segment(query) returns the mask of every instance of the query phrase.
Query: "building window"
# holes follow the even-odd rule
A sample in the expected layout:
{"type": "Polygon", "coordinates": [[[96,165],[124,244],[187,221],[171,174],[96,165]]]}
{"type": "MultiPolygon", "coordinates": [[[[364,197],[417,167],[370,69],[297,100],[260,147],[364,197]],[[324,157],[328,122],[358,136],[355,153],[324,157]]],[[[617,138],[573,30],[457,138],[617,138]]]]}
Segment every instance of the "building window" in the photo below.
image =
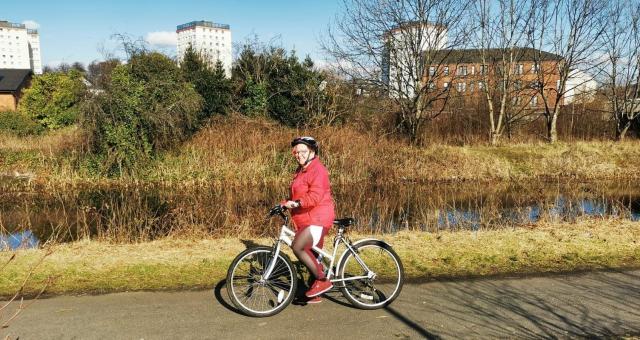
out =
{"type": "Polygon", "coordinates": [[[474,82],[470,82],[469,87],[469,92],[474,92],[475,88],[475,86],[474,82]]]}
{"type": "Polygon", "coordinates": [[[465,92],[466,88],[466,83],[464,82],[460,82],[456,84],[457,91],[460,92],[465,92]]]}
{"type": "Polygon", "coordinates": [[[541,82],[536,80],[537,81],[532,81],[529,85],[530,88],[538,90],[541,90],[543,87],[541,82]]]}
{"type": "Polygon", "coordinates": [[[518,81],[514,81],[513,85],[513,89],[516,91],[520,91],[522,87],[522,84],[520,80],[516,80],[518,81]]]}
{"type": "Polygon", "coordinates": [[[443,84],[443,88],[446,90],[450,89],[449,88],[449,84],[448,82],[444,82],[443,84]]]}
{"type": "Polygon", "coordinates": [[[429,75],[431,76],[435,76],[436,71],[436,67],[434,66],[430,66],[429,69],[429,75]]]}
{"type": "Polygon", "coordinates": [[[478,81],[478,90],[484,90],[485,88],[485,82],[483,81],[478,81]]]}
{"type": "Polygon", "coordinates": [[[539,69],[539,67],[537,63],[533,63],[531,69],[531,73],[538,73],[539,69]]]}
{"type": "Polygon", "coordinates": [[[530,104],[533,107],[538,106],[538,97],[534,95],[531,99],[530,104]]]}
{"type": "Polygon", "coordinates": [[[471,68],[471,75],[474,75],[475,73],[475,65],[472,65],[471,68]]]}
{"type": "Polygon", "coordinates": [[[449,68],[448,66],[444,66],[444,69],[443,74],[445,75],[449,75],[449,68]]]}
{"type": "Polygon", "coordinates": [[[521,103],[521,97],[517,96],[511,98],[511,103],[514,105],[520,105],[521,103]]]}
{"type": "Polygon", "coordinates": [[[466,76],[467,74],[467,66],[458,66],[457,71],[457,75],[460,76],[466,76]]]}
{"type": "Polygon", "coordinates": [[[483,75],[487,74],[488,69],[487,65],[480,65],[480,70],[479,70],[481,75],[483,75]]]}
{"type": "Polygon", "coordinates": [[[515,64],[514,72],[516,75],[520,75],[523,74],[524,66],[523,64],[517,64],[516,66],[515,64]]]}
{"type": "Polygon", "coordinates": [[[434,83],[430,81],[429,83],[428,81],[428,90],[432,91],[436,89],[435,83],[434,83]]]}

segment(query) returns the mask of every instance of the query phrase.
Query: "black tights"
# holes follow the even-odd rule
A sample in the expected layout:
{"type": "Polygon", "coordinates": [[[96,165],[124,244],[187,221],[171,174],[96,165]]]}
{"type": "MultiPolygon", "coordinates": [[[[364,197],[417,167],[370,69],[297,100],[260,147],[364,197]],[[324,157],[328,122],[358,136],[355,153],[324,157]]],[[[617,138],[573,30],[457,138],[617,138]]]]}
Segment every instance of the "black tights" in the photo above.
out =
{"type": "Polygon", "coordinates": [[[323,270],[320,264],[317,260],[311,249],[313,245],[313,238],[309,227],[304,229],[296,234],[292,244],[292,248],[295,254],[302,263],[308,268],[311,273],[316,279],[321,280],[325,279],[323,270]]]}

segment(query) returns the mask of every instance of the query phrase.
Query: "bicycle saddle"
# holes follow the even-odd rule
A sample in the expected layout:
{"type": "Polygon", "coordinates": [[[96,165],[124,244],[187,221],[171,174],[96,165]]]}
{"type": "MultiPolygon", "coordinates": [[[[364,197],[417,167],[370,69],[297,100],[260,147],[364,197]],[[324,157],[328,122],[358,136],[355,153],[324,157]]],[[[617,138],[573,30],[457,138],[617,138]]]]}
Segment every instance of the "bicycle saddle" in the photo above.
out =
{"type": "Polygon", "coordinates": [[[340,219],[337,219],[333,221],[333,222],[334,225],[338,225],[344,227],[350,226],[351,225],[355,223],[355,219],[353,218],[344,218],[340,219]]]}

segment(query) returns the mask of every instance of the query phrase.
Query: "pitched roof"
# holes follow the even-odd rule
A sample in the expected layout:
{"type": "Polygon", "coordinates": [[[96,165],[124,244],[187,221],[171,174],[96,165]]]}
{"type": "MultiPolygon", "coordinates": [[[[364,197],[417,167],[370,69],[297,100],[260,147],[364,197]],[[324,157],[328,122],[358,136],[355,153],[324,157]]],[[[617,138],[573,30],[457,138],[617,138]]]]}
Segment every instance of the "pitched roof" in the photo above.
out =
{"type": "MultiPolygon", "coordinates": [[[[459,63],[480,63],[482,60],[482,49],[450,49],[448,50],[441,50],[436,53],[433,59],[438,61],[442,60],[442,63],[448,64],[459,63]]],[[[563,58],[559,55],[531,48],[526,47],[524,48],[516,48],[514,51],[514,60],[519,61],[533,61],[537,59],[543,61],[558,61],[563,58]]],[[[486,60],[491,63],[502,60],[503,49],[493,48],[495,49],[486,49],[485,54],[486,60]]]]}
{"type": "Polygon", "coordinates": [[[20,89],[25,81],[33,72],[29,69],[0,69],[0,91],[7,92],[16,91],[20,89]]]}

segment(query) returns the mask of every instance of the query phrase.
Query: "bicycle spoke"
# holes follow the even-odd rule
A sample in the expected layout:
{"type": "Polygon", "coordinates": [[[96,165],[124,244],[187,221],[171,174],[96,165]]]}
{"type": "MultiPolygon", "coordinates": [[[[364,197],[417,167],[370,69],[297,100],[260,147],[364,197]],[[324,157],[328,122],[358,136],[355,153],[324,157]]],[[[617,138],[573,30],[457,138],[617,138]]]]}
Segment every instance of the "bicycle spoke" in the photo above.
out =
{"type": "Polygon", "coordinates": [[[241,310],[262,315],[268,315],[272,312],[290,303],[295,283],[294,270],[293,266],[280,255],[274,259],[271,252],[259,250],[255,253],[249,253],[245,257],[240,259],[235,262],[232,276],[230,278],[229,286],[230,293],[234,302],[241,310]],[[266,271],[273,263],[273,269],[268,280],[262,280],[266,271]],[[284,292],[284,298],[280,297],[284,292]]]}
{"type": "Polygon", "coordinates": [[[359,246],[356,252],[350,252],[341,268],[341,279],[347,279],[362,276],[364,278],[352,279],[344,282],[345,287],[343,291],[355,302],[364,306],[371,307],[380,306],[389,300],[395,298],[394,294],[398,291],[402,273],[401,275],[399,264],[394,255],[383,247],[373,244],[359,246]],[[364,269],[366,265],[368,270],[364,269]]]}
{"type": "Polygon", "coordinates": [[[267,282],[267,285],[272,286],[278,288],[282,290],[287,290],[287,292],[290,288],[290,286],[288,285],[282,284],[278,284],[274,282],[267,282]]]}

